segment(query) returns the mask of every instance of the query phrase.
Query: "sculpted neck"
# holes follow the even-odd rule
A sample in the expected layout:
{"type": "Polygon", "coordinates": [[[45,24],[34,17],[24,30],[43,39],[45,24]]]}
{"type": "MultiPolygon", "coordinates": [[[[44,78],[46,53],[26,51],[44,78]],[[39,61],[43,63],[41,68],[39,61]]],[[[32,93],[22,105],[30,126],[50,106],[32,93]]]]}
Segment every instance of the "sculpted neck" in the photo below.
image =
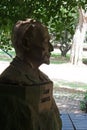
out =
{"type": "Polygon", "coordinates": [[[23,57],[19,56],[16,56],[19,58],[25,63],[30,66],[31,66],[32,69],[38,69],[41,64],[40,61],[35,61],[37,60],[26,57],[21,56],[23,57]]]}

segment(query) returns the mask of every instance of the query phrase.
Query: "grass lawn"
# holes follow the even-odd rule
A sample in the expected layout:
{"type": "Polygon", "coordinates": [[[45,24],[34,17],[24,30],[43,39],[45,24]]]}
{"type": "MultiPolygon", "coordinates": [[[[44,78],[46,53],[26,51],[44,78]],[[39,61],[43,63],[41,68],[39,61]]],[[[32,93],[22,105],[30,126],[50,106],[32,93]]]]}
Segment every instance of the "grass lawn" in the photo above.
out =
{"type": "Polygon", "coordinates": [[[54,88],[57,87],[63,88],[72,89],[80,91],[87,91],[87,83],[77,82],[71,82],[63,80],[56,80],[58,81],[54,81],[54,88]]]}
{"type": "Polygon", "coordinates": [[[56,53],[52,53],[51,56],[51,64],[57,64],[68,63],[70,60],[70,55],[68,54],[67,53],[66,57],[62,57],[60,54],[56,53]]]}

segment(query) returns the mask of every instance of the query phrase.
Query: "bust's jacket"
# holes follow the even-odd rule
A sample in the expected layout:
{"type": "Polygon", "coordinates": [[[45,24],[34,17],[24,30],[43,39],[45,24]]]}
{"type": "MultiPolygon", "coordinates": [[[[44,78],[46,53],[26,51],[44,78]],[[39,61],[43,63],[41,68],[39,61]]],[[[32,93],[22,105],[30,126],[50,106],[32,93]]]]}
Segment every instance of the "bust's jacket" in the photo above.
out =
{"type": "Polygon", "coordinates": [[[22,60],[17,57],[15,57],[8,67],[4,70],[0,76],[0,83],[8,83],[22,85],[30,85],[43,83],[47,82],[51,82],[52,84],[52,82],[47,75],[46,75],[38,69],[33,69],[30,64],[27,64],[22,61],[22,60]]]}
{"type": "MultiPolygon", "coordinates": [[[[4,70],[0,76],[0,89],[2,86],[1,87],[2,83],[5,87],[9,85],[12,87],[14,86],[14,85],[18,87],[23,86],[36,86],[46,84],[51,84],[50,87],[53,88],[53,82],[49,79],[50,78],[38,69],[36,69],[36,70],[32,68],[31,64],[28,64],[28,65],[22,61],[22,60],[17,57],[15,57],[8,67],[4,70]]],[[[33,125],[31,130],[61,130],[62,128],[62,124],[59,111],[57,107],[53,97],[53,92],[52,94],[52,104],[49,111],[44,110],[38,113],[33,105],[32,104],[34,103],[30,103],[31,101],[27,104],[29,107],[30,112],[31,110],[31,118],[33,125]]],[[[22,100],[20,100],[20,91],[19,94],[14,96],[16,97],[15,100],[12,95],[12,103],[14,107],[14,109],[19,106],[22,102],[23,103],[23,107],[25,106],[24,104],[26,104],[26,101],[22,100]],[[13,104],[17,102],[20,102],[17,104],[18,106],[15,106],[15,104],[13,104]],[[14,103],[13,100],[13,98],[14,99],[14,103]]],[[[34,97],[36,101],[37,96],[36,98],[34,95],[34,93],[32,93],[33,99],[34,97]]],[[[23,114],[24,116],[25,118],[25,114],[26,106],[23,114]]],[[[3,102],[5,98],[3,97],[1,101],[2,102],[3,102]]],[[[21,111],[21,108],[18,108],[17,111],[21,111]]],[[[9,106],[7,105],[6,105],[7,109],[6,107],[7,110],[9,106]]],[[[12,113],[9,112],[10,116],[12,113]]],[[[9,99],[7,96],[6,99],[9,99]]],[[[35,107],[37,105],[36,103],[35,107]]],[[[1,92],[0,95],[1,97],[1,92]]],[[[7,113],[6,115],[8,116],[7,113]]],[[[21,118],[21,115],[20,116],[21,118]]]]}

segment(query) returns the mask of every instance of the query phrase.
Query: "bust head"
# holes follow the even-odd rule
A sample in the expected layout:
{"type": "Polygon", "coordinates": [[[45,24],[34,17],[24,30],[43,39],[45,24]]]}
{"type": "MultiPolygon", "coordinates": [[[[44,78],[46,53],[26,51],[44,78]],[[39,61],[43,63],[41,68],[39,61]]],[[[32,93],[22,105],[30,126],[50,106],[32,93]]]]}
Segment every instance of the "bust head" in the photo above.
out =
{"type": "Polygon", "coordinates": [[[50,42],[50,38],[47,27],[40,22],[32,19],[28,19],[24,21],[18,21],[15,25],[13,29],[12,42],[16,52],[16,55],[20,58],[24,60],[30,61],[29,60],[32,62],[37,62],[40,66],[43,63],[49,64],[50,62],[49,60],[50,56],[50,52],[53,51],[53,48],[50,42]]]}

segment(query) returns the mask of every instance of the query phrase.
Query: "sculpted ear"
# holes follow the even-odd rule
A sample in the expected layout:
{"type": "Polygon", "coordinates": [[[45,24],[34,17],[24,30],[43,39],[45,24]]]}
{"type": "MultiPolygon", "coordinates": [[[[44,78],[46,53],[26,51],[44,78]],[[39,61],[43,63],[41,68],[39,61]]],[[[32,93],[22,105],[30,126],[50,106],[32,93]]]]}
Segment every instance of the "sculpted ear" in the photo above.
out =
{"type": "Polygon", "coordinates": [[[25,33],[23,37],[22,44],[22,45],[24,49],[29,50],[31,45],[32,45],[33,39],[33,34],[34,28],[31,24],[30,28],[29,26],[25,33]]]}

